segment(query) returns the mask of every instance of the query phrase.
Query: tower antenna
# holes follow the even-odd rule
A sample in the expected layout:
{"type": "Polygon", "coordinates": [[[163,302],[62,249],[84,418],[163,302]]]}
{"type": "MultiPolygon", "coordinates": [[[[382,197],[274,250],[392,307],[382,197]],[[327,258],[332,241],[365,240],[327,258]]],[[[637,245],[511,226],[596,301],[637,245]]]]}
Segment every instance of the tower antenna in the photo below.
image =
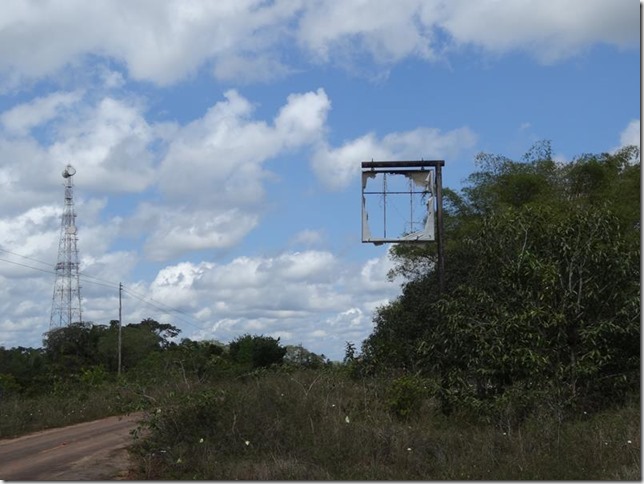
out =
{"type": "Polygon", "coordinates": [[[77,171],[69,163],[61,174],[64,179],[64,190],[65,196],[64,209],[61,219],[60,237],[57,262],[55,268],[56,277],[53,292],[50,322],[50,330],[59,327],[67,326],[73,323],[82,321],[81,302],[79,278],[79,267],[77,243],[77,229],[75,223],[76,215],[74,207],[73,190],[73,177],[77,171]]]}

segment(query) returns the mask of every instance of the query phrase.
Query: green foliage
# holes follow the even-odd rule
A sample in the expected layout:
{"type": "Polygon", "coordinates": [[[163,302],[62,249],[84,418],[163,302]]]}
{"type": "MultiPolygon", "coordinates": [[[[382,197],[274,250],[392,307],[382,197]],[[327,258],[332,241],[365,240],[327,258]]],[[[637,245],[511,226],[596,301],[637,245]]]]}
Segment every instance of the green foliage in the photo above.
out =
{"type": "Polygon", "coordinates": [[[253,368],[261,368],[268,367],[272,365],[279,365],[283,363],[283,359],[286,353],[286,349],[279,344],[279,339],[263,336],[252,336],[247,334],[239,337],[229,344],[229,353],[232,361],[253,368]]]}
{"type": "Polygon", "coordinates": [[[413,417],[417,417],[419,413],[424,400],[428,395],[426,382],[419,378],[411,375],[405,375],[392,381],[391,386],[389,390],[388,403],[390,411],[397,417],[402,420],[408,420],[413,417]]]}
{"type": "Polygon", "coordinates": [[[5,398],[9,395],[16,394],[20,391],[21,387],[14,376],[15,375],[10,374],[6,374],[0,373],[0,398],[5,398]]]}
{"type": "Polygon", "coordinates": [[[160,323],[150,318],[146,318],[138,324],[129,324],[125,327],[141,330],[142,334],[153,334],[156,338],[157,345],[162,348],[168,348],[171,344],[171,339],[177,336],[182,331],[172,325],[167,323],[160,323]]]}
{"type": "Polygon", "coordinates": [[[4,394],[17,392],[28,391],[32,385],[42,385],[44,382],[44,371],[45,359],[42,350],[38,349],[19,347],[7,349],[0,346],[0,391],[4,394]]]}
{"type": "Polygon", "coordinates": [[[324,355],[318,355],[306,349],[301,345],[286,345],[285,347],[286,351],[284,357],[284,363],[297,367],[313,369],[320,368],[327,364],[324,355]]]}
{"type": "Polygon", "coordinates": [[[374,331],[362,346],[362,366],[383,373],[400,370],[434,377],[439,383],[436,393],[445,412],[461,409],[498,421],[522,421],[546,398],[556,409],[573,413],[580,408],[592,411],[622,402],[639,387],[640,331],[639,151],[633,146],[613,154],[585,155],[566,165],[553,162],[549,142],[536,145],[519,163],[497,155],[482,154],[476,158],[482,170],[471,175],[463,196],[448,190],[445,210],[447,290],[438,298],[434,247],[399,246],[393,248],[396,267],[392,273],[407,278],[401,297],[376,311],[374,331]]]}
{"type": "MultiPolygon", "coordinates": [[[[121,360],[122,368],[126,370],[135,367],[143,361],[152,353],[161,351],[160,341],[156,333],[145,326],[133,325],[128,325],[121,328],[121,360]]],[[[101,357],[101,361],[112,371],[116,371],[118,367],[118,327],[111,327],[101,338],[98,342],[96,350],[101,357]]]]}
{"type": "Polygon", "coordinates": [[[87,365],[93,365],[99,363],[96,347],[100,338],[104,335],[107,328],[90,322],[78,322],[63,327],[55,328],[45,333],[43,344],[46,357],[56,368],[58,372],[72,373],[87,365]]]}
{"type": "Polygon", "coordinates": [[[519,427],[503,428],[493,425],[473,423],[461,418],[445,418],[437,412],[436,403],[424,393],[424,379],[408,376],[395,379],[349,379],[344,373],[326,369],[311,371],[267,371],[252,379],[233,379],[212,385],[201,385],[188,392],[165,396],[149,411],[143,425],[143,436],[132,450],[137,466],[132,477],[141,480],[445,480],[583,480],[640,479],[640,410],[636,402],[621,409],[562,422],[550,413],[530,417],[519,427]],[[403,419],[393,416],[390,402],[400,401],[400,408],[418,408],[403,419]]]}

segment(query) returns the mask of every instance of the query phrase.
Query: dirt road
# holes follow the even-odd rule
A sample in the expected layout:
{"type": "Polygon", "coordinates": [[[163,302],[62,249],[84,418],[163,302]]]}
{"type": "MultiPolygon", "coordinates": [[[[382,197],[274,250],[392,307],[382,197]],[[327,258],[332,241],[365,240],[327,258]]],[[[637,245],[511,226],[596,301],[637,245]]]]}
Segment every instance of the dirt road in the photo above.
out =
{"type": "Polygon", "coordinates": [[[126,448],[132,441],[130,431],[136,427],[142,416],[138,413],[123,417],[113,417],[35,433],[12,439],[0,440],[0,479],[5,480],[112,480],[126,477],[129,462],[126,448]]]}

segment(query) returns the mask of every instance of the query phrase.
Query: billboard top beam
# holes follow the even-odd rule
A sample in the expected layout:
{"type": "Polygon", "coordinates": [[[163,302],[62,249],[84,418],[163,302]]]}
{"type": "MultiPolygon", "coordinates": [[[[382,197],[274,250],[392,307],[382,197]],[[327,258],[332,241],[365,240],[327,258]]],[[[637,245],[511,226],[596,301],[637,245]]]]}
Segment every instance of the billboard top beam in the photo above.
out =
{"type": "Polygon", "coordinates": [[[409,168],[422,168],[442,166],[445,164],[444,160],[415,160],[411,161],[365,161],[361,163],[362,169],[390,168],[400,168],[404,167],[409,168]]]}

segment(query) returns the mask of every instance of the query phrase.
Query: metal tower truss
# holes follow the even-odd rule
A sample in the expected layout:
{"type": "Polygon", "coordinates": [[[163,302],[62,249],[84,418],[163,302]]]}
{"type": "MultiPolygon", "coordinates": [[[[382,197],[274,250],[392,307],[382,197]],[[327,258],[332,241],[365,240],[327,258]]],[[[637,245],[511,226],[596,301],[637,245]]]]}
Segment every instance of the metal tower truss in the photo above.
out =
{"type": "Polygon", "coordinates": [[[55,268],[56,277],[53,292],[50,322],[50,329],[66,326],[76,322],[82,322],[81,301],[79,275],[79,264],[77,244],[78,238],[75,222],[76,216],[73,197],[73,177],[76,171],[69,163],[62,173],[64,179],[65,195],[64,210],[61,219],[60,237],[57,262],[55,268]]]}

